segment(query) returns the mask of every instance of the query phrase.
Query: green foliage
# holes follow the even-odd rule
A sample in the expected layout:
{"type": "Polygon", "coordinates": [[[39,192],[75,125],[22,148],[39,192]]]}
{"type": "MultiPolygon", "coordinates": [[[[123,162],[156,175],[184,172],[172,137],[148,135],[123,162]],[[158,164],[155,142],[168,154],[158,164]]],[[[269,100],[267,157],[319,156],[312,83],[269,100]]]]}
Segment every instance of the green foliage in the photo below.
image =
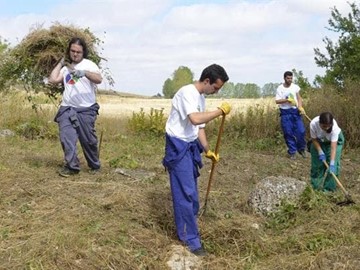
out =
{"type": "Polygon", "coordinates": [[[32,119],[29,121],[21,124],[16,127],[15,130],[17,134],[24,137],[28,139],[57,139],[58,137],[58,130],[57,125],[53,122],[46,122],[44,121],[40,118],[35,118],[37,119],[32,119]]]}
{"type": "Polygon", "coordinates": [[[253,83],[246,83],[243,90],[242,98],[259,98],[261,95],[261,88],[257,85],[253,83]]]}
{"type": "Polygon", "coordinates": [[[164,115],[163,109],[159,110],[152,108],[148,114],[146,114],[143,108],[137,113],[133,112],[132,116],[128,122],[128,127],[131,131],[142,134],[148,135],[163,136],[165,131],[164,129],[166,121],[166,117],[164,115]]]}
{"type": "Polygon", "coordinates": [[[296,221],[296,212],[298,208],[299,207],[295,204],[287,201],[283,201],[277,211],[275,211],[269,214],[266,224],[267,227],[273,229],[277,231],[280,231],[288,228],[294,225],[296,221]]]}
{"type": "Polygon", "coordinates": [[[175,70],[173,74],[172,79],[168,78],[164,83],[163,88],[163,94],[165,98],[172,98],[175,94],[182,86],[193,83],[193,73],[189,68],[184,66],[180,66],[177,70],[175,70]]]}
{"type": "Polygon", "coordinates": [[[303,192],[300,197],[299,203],[299,207],[304,210],[308,211],[313,210],[320,209],[329,205],[329,201],[324,192],[314,190],[310,185],[308,185],[303,192]]]}
{"type": "Polygon", "coordinates": [[[292,69],[292,70],[294,77],[294,83],[298,85],[299,86],[301,90],[301,94],[302,98],[306,98],[307,97],[307,93],[311,86],[310,81],[309,83],[308,78],[304,77],[304,75],[302,71],[297,71],[296,69],[292,69]]]}
{"type": "Polygon", "coordinates": [[[111,159],[109,162],[109,166],[113,168],[120,168],[135,169],[139,167],[139,163],[130,155],[123,154],[119,156],[111,159]]]}
{"type": "Polygon", "coordinates": [[[251,83],[245,83],[247,84],[239,83],[235,84],[231,82],[226,82],[219,93],[215,95],[213,95],[213,98],[223,97],[224,98],[259,98],[261,95],[261,89],[257,84],[251,83]]]}
{"type": "Polygon", "coordinates": [[[323,40],[326,48],[327,54],[322,53],[319,48],[314,48],[315,56],[315,61],[318,66],[326,68],[326,72],[323,77],[319,76],[315,77],[318,84],[331,84],[343,88],[345,80],[349,79],[352,80],[357,79],[360,72],[360,65],[358,64],[360,61],[360,30],[359,26],[360,22],[360,10],[356,3],[349,3],[351,11],[347,16],[343,16],[335,6],[331,12],[331,17],[328,22],[329,24],[328,30],[339,33],[339,37],[338,42],[333,42],[330,38],[326,37],[323,40]]]}
{"type": "Polygon", "coordinates": [[[330,236],[325,233],[317,234],[308,239],[307,238],[306,247],[307,250],[312,252],[315,254],[330,247],[332,247],[336,244],[335,243],[330,237],[330,236]]]}
{"type": "Polygon", "coordinates": [[[271,107],[256,105],[247,109],[246,113],[238,113],[231,116],[229,123],[225,126],[225,130],[224,134],[228,134],[233,140],[244,140],[248,142],[253,147],[264,150],[279,144],[283,140],[281,135],[279,135],[280,125],[278,114],[278,110],[275,110],[271,107]]]}
{"type": "Polygon", "coordinates": [[[226,82],[218,93],[212,96],[219,98],[217,97],[230,98],[236,97],[235,96],[235,86],[233,82],[226,82]]]}
{"type": "Polygon", "coordinates": [[[276,95],[276,91],[278,87],[281,84],[279,83],[267,83],[262,87],[261,91],[262,89],[262,96],[265,97],[275,96],[276,95]]]}

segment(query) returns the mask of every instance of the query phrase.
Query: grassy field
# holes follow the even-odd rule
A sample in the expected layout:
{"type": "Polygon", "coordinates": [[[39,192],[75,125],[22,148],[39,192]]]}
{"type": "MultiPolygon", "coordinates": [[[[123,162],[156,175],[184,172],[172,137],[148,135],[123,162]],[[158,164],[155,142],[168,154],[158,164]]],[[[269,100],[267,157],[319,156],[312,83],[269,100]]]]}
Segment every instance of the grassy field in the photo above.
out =
{"type": "MultiPolygon", "coordinates": [[[[40,124],[33,119],[34,112],[17,96],[1,96],[1,107],[0,130],[7,128],[17,131],[17,136],[0,138],[0,269],[169,269],[167,262],[171,255],[172,246],[180,244],[176,238],[168,176],[161,164],[164,150],[164,137],[132,132],[127,129],[128,117],[143,108],[169,109],[170,100],[146,99],[139,100],[105,96],[98,97],[102,109],[97,124],[98,133],[102,135],[101,153],[102,171],[97,176],[87,173],[86,163],[80,150],[82,170],[79,175],[69,178],[62,178],[56,172],[62,165],[63,154],[57,136],[57,126],[52,122],[54,110],[41,110],[34,116],[43,120],[40,124]],[[31,123],[36,128],[41,124],[49,127],[43,136],[23,136],[25,123],[31,123]]],[[[221,161],[217,165],[206,214],[200,218],[199,224],[204,244],[210,255],[201,260],[200,269],[360,269],[360,209],[358,204],[341,208],[333,202],[343,199],[341,192],[330,194],[307,192],[298,206],[285,205],[275,216],[265,217],[254,214],[247,205],[248,196],[258,182],[267,176],[286,176],[309,182],[310,159],[299,158],[295,161],[288,160],[284,143],[269,149],[250,148],[250,143],[225,133],[220,148],[221,161]]],[[[360,199],[360,155],[358,151],[345,149],[343,159],[343,170],[340,178],[357,203],[360,199]]],[[[208,160],[204,160],[205,164],[199,179],[200,203],[204,200],[211,164],[208,160]]],[[[216,145],[216,122],[208,134],[211,145],[216,145]]],[[[208,100],[209,108],[218,104],[221,100],[208,100]]],[[[230,100],[234,108],[246,102],[230,100]]],[[[255,100],[247,104],[255,105],[261,100],[255,100]]]]}

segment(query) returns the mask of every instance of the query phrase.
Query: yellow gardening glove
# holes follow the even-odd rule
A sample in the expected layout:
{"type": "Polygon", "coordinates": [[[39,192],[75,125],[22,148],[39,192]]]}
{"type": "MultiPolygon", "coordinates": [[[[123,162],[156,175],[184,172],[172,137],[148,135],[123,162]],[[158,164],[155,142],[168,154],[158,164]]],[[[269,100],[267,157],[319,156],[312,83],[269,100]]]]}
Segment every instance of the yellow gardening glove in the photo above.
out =
{"type": "Polygon", "coordinates": [[[296,102],[292,95],[290,95],[287,97],[287,101],[290,103],[291,103],[292,106],[296,106],[296,102]]]}
{"type": "Polygon", "coordinates": [[[209,150],[205,153],[205,157],[209,158],[210,159],[214,162],[218,162],[220,158],[219,155],[220,154],[215,154],[213,151],[209,150]]]}
{"type": "Polygon", "coordinates": [[[223,114],[227,115],[228,114],[230,113],[231,109],[231,105],[229,103],[225,102],[223,102],[218,108],[222,110],[223,114]]]}
{"type": "Polygon", "coordinates": [[[302,107],[298,107],[298,108],[300,115],[305,115],[306,113],[304,108],[302,107]]]}

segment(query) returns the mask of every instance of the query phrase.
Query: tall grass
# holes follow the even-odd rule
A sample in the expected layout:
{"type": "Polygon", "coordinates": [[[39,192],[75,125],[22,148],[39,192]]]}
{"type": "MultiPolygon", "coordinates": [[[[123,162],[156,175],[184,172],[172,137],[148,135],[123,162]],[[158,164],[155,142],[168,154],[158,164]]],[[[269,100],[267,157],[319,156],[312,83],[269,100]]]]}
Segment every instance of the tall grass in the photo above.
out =
{"type": "MultiPolygon", "coordinates": [[[[246,148],[254,148],[262,150],[274,148],[283,143],[283,138],[280,126],[279,112],[277,108],[269,105],[257,105],[247,108],[246,112],[238,112],[228,115],[223,135],[234,144],[246,148]]],[[[333,114],[344,134],[348,148],[360,148],[360,138],[357,133],[360,125],[360,111],[357,103],[360,96],[360,84],[355,82],[347,82],[344,90],[340,91],[329,86],[307,92],[307,97],[303,102],[308,116],[312,118],[327,110],[333,114]]],[[[43,103],[50,103],[41,95],[33,97],[31,101],[21,92],[15,92],[0,96],[2,104],[1,108],[0,127],[14,130],[19,134],[29,138],[56,137],[57,128],[53,120],[55,109],[45,109],[38,105],[35,110],[30,109],[34,106],[34,99],[43,103]]],[[[108,132],[120,134],[131,132],[156,138],[163,137],[165,129],[166,116],[162,110],[152,109],[147,113],[141,108],[139,112],[135,112],[128,118],[121,117],[115,121],[103,119],[96,124],[108,132]]],[[[220,119],[209,122],[206,129],[209,137],[217,137],[220,119]]],[[[307,128],[310,122],[304,118],[304,122],[307,128]]]]}
{"type": "MultiPolygon", "coordinates": [[[[0,129],[9,129],[14,131],[19,135],[23,136],[29,139],[48,138],[50,139],[57,138],[57,125],[53,120],[55,115],[55,111],[52,106],[46,108],[46,104],[42,107],[37,105],[31,97],[31,99],[23,92],[13,91],[15,92],[4,94],[0,94],[1,105],[0,110],[0,129]]],[[[34,99],[43,103],[45,99],[41,94],[34,99]]]]}
{"type": "Polygon", "coordinates": [[[305,102],[305,108],[310,118],[317,116],[321,113],[327,111],[332,113],[335,119],[344,133],[345,139],[348,147],[353,148],[360,148],[360,142],[359,130],[360,124],[360,112],[358,103],[360,96],[360,82],[346,82],[344,89],[340,91],[330,86],[327,86],[321,89],[314,90],[310,93],[309,97],[305,102]]]}

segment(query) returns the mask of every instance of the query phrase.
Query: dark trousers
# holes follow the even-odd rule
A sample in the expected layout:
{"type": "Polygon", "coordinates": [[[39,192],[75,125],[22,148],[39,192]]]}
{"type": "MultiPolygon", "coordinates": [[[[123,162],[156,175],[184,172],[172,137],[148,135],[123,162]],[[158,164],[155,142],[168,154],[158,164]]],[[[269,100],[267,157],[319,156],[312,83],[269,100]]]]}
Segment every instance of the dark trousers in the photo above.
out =
{"type": "Polygon", "coordinates": [[[98,142],[95,129],[95,123],[97,116],[97,110],[90,108],[84,108],[80,109],[68,107],[61,107],[55,119],[59,126],[60,140],[64,153],[64,157],[66,165],[69,169],[76,170],[80,170],[80,165],[77,153],[77,141],[79,140],[81,146],[88,166],[93,169],[100,169],[100,164],[98,150],[98,142]]]}

